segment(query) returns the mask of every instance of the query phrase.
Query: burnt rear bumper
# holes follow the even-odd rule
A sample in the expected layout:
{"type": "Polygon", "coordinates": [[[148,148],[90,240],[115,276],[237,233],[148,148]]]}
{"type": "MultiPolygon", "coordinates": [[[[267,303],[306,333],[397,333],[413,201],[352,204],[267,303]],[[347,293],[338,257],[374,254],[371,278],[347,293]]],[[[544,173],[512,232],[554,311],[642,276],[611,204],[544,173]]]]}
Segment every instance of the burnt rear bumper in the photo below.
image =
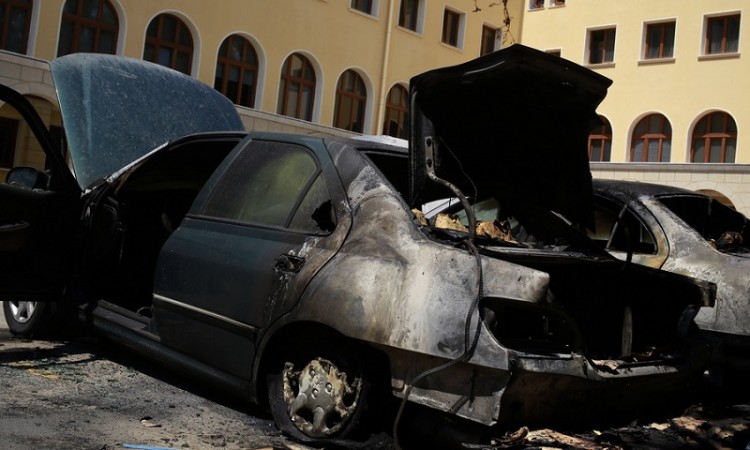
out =
{"type": "Polygon", "coordinates": [[[651,412],[666,410],[682,406],[688,401],[710,361],[711,349],[708,345],[696,344],[683,351],[681,355],[660,360],[637,363],[629,363],[622,361],[592,361],[580,355],[573,355],[568,359],[551,359],[528,356],[511,357],[511,376],[501,400],[499,421],[503,426],[513,424],[556,423],[577,422],[581,420],[597,421],[602,418],[613,420],[640,417],[651,412]]]}

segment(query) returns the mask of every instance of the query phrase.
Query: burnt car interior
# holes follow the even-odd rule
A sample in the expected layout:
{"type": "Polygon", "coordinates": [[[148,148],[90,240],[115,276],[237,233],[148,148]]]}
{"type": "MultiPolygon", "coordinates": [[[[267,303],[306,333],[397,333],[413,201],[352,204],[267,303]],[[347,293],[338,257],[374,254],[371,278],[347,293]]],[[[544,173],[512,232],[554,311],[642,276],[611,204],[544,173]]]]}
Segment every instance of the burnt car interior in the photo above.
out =
{"type": "Polygon", "coordinates": [[[664,196],[657,198],[660,202],[712,244],[720,251],[745,253],[750,252],[750,227],[747,219],[740,213],[710,197],[699,196],[664,196]]]}
{"type": "Polygon", "coordinates": [[[159,251],[168,237],[179,225],[207,180],[239,141],[238,136],[175,143],[169,151],[163,152],[148,160],[121,185],[111,187],[109,191],[89,201],[84,224],[90,230],[86,250],[91,257],[83,259],[92,263],[81,272],[81,277],[90,277],[93,298],[101,298],[143,315],[149,315],[152,299],[153,277],[159,251]]]}
{"type": "MultiPolygon", "coordinates": [[[[483,299],[480,305],[485,322],[498,340],[509,348],[536,354],[570,353],[577,350],[596,360],[621,358],[633,361],[665,356],[661,352],[667,353],[674,337],[681,334],[676,328],[686,306],[678,298],[692,295],[686,291],[677,296],[671,289],[682,289],[665,283],[654,286],[644,280],[640,282],[633,280],[645,275],[630,270],[626,263],[598,264],[582,256],[591,254],[592,246],[582,233],[559,215],[541,208],[515,208],[516,216],[501,218],[511,223],[510,238],[495,239],[479,236],[476,241],[480,252],[547,272],[551,275],[550,291],[547,299],[548,309],[531,308],[527,303],[503,301],[491,298],[483,299]],[[672,317],[671,325],[665,326],[661,321],[663,317],[672,317]]],[[[462,233],[454,231],[439,231],[431,234],[456,241],[462,233]]],[[[465,217],[465,211],[458,211],[457,218],[465,217]]],[[[480,209],[487,205],[486,201],[477,203],[480,209]]],[[[486,208],[480,216],[487,216],[486,208]]]]}

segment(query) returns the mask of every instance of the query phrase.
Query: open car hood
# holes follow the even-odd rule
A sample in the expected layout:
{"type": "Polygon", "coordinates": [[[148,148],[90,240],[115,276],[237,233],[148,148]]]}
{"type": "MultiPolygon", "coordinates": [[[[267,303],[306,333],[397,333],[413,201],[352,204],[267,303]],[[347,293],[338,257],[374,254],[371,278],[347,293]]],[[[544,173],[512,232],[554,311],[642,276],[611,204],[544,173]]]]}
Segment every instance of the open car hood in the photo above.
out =
{"type": "Polygon", "coordinates": [[[573,222],[584,223],[590,219],[592,197],[591,176],[587,152],[588,134],[600,122],[595,109],[604,98],[612,80],[567,60],[520,45],[515,45],[460,65],[433,70],[414,77],[410,83],[411,132],[410,141],[410,204],[415,205],[452,195],[430,179],[429,172],[455,185],[467,196],[495,196],[505,205],[532,205],[561,213],[573,222]]]}
{"type": "Polygon", "coordinates": [[[76,177],[81,188],[85,188],[151,151],[158,146],[182,136],[200,132],[242,130],[243,125],[232,103],[220,93],[195,79],[167,68],[140,60],[108,55],[77,53],[55,59],[50,65],[60,105],[68,147],[76,177]]]}

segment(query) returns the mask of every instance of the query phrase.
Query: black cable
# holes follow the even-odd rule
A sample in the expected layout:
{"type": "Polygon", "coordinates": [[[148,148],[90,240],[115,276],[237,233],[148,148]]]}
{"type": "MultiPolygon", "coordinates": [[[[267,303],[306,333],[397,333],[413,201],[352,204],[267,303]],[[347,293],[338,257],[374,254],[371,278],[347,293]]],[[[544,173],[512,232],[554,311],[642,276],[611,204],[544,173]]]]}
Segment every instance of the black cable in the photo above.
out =
{"type": "Polygon", "coordinates": [[[466,318],[464,334],[464,350],[463,354],[456,358],[445,363],[425,371],[416,376],[411,382],[405,392],[394,421],[393,434],[393,438],[396,450],[401,450],[398,439],[398,426],[406,403],[414,386],[423,379],[431,375],[439,372],[460,363],[468,361],[473,355],[480,337],[481,327],[481,318],[477,316],[477,323],[473,338],[470,337],[471,333],[471,318],[478,309],[478,304],[483,296],[483,272],[480,253],[474,243],[470,240],[465,241],[467,246],[476,259],[478,273],[477,294],[470,307],[466,318]]]}

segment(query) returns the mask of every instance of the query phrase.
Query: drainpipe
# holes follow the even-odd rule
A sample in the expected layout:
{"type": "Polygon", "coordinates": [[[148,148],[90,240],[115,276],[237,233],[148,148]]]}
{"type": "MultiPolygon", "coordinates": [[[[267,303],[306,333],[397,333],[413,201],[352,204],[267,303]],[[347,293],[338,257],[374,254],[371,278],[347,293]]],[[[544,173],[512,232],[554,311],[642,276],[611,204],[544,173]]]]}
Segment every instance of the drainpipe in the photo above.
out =
{"type": "Polygon", "coordinates": [[[393,13],[395,0],[389,0],[387,25],[386,26],[386,31],[383,54],[380,89],[377,114],[376,123],[376,128],[374,134],[381,134],[382,130],[381,127],[384,119],[386,98],[387,97],[386,86],[386,82],[389,65],[389,60],[393,23],[393,13]]]}

